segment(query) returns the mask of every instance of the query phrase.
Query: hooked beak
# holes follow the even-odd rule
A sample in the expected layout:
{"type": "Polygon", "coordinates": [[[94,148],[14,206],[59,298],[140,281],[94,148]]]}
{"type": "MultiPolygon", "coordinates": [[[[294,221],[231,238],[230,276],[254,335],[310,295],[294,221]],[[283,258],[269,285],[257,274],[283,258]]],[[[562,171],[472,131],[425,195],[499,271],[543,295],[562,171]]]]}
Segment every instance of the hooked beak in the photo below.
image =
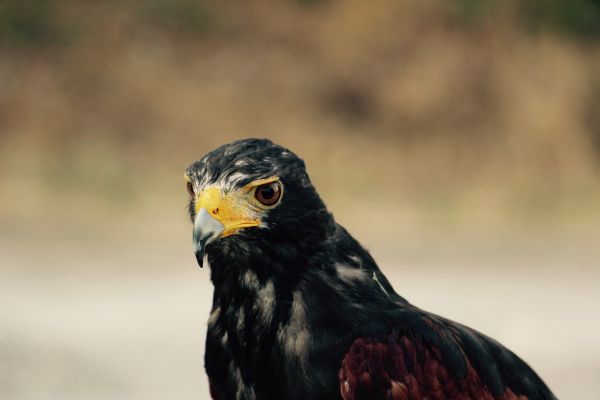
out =
{"type": "MultiPolygon", "coordinates": [[[[202,267],[207,245],[220,238],[226,237],[237,233],[240,229],[260,226],[260,213],[253,202],[258,202],[254,198],[253,188],[258,185],[263,184],[266,180],[257,180],[237,190],[225,193],[217,186],[210,186],[202,190],[196,199],[194,207],[196,212],[194,221],[193,238],[194,250],[198,264],[202,267]]],[[[274,180],[276,178],[269,178],[269,182],[274,180]]]]}
{"type": "Polygon", "coordinates": [[[201,268],[203,267],[203,260],[205,252],[205,247],[220,236],[225,229],[225,226],[219,221],[211,216],[205,208],[200,208],[198,211],[194,221],[193,238],[193,242],[195,254],[198,263],[201,268]]]}

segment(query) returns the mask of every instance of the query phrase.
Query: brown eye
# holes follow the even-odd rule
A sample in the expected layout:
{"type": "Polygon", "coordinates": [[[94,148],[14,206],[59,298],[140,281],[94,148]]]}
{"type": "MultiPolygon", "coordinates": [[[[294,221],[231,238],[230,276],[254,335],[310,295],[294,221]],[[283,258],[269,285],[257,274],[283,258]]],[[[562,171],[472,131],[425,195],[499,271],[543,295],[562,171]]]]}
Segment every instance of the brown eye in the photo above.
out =
{"type": "Polygon", "coordinates": [[[262,204],[266,206],[272,206],[276,204],[279,200],[281,196],[281,183],[276,181],[258,186],[256,189],[255,194],[256,199],[262,204]]]}
{"type": "Polygon", "coordinates": [[[194,190],[192,183],[188,181],[186,184],[187,191],[190,196],[190,197],[194,198],[195,195],[194,190]]]}

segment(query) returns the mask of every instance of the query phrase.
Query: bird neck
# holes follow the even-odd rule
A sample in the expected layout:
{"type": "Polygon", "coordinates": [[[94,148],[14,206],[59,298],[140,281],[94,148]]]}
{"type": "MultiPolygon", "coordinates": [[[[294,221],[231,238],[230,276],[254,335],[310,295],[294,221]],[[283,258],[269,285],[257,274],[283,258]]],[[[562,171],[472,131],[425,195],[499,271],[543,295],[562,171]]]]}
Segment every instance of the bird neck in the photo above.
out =
{"type": "Polygon", "coordinates": [[[363,303],[367,298],[372,300],[391,298],[395,301],[401,298],[395,292],[370,255],[342,226],[332,223],[330,228],[317,233],[313,232],[311,241],[296,241],[282,240],[276,237],[265,238],[225,238],[218,247],[213,248],[208,257],[211,273],[211,279],[215,288],[215,302],[221,305],[225,305],[233,311],[237,311],[246,306],[250,308],[249,312],[262,313],[256,321],[279,323],[288,319],[294,293],[311,290],[324,283],[323,290],[332,294],[342,295],[347,302],[363,303]],[[270,305],[271,310],[256,308],[257,304],[265,306],[270,305]],[[364,292],[364,298],[354,298],[364,292]],[[279,306],[280,302],[289,306],[279,306]]]}
{"type": "MultiPolygon", "coordinates": [[[[375,318],[376,324],[369,319],[383,310],[390,309],[389,304],[403,301],[393,290],[368,253],[341,227],[336,225],[329,234],[309,244],[283,241],[267,247],[264,243],[273,243],[274,238],[264,242],[237,239],[225,240],[209,253],[211,277],[215,287],[212,311],[208,326],[207,347],[207,368],[216,365],[222,354],[229,354],[231,374],[240,374],[242,381],[258,390],[270,390],[267,381],[272,374],[280,374],[284,369],[286,378],[300,383],[324,378],[316,373],[324,366],[335,372],[326,379],[334,381],[340,357],[359,330],[386,331],[385,318],[375,318]]],[[[317,383],[307,387],[322,387],[317,383]]],[[[315,397],[307,393],[306,398],[315,397]]]]}

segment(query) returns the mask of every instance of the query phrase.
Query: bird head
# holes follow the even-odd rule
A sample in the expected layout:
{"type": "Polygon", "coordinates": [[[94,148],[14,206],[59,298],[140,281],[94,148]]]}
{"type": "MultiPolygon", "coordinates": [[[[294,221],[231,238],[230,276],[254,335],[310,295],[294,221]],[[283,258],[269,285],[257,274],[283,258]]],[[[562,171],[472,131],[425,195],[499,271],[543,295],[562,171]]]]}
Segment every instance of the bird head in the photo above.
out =
{"type": "Polygon", "coordinates": [[[292,242],[298,238],[310,236],[307,231],[319,229],[330,216],[311,183],[302,160],[289,150],[266,139],[244,139],[224,145],[212,151],[187,168],[185,174],[186,185],[190,196],[189,212],[193,225],[193,244],[198,263],[202,268],[204,256],[211,248],[225,241],[236,242],[241,247],[246,248],[269,239],[292,242]]]}

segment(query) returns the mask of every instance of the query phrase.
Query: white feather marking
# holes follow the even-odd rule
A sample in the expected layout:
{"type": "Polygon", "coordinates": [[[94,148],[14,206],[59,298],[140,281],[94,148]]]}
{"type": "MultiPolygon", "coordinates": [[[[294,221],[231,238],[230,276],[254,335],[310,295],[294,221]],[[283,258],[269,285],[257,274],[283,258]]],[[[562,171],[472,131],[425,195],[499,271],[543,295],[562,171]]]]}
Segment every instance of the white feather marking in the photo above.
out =
{"type": "MultiPolygon", "coordinates": [[[[359,268],[351,267],[341,264],[336,264],[336,269],[340,278],[344,281],[348,283],[353,283],[357,281],[363,281],[369,279],[368,271],[359,268]]],[[[378,286],[385,294],[385,295],[389,297],[389,293],[387,291],[378,279],[376,271],[372,271],[372,275],[370,277],[378,286]]]]}
{"type": "Polygon", "coordinates": [[[351,267],[341,264],[336,264],[336,269],[341,279],[347,282],[350,282],[358,280],[365,280],[369,277],[366,271],[359,268],[351,267]]]}
{"type": "Polygon", "coordinates": [[[253,271],[249,270],[247,270],[242,276],[241,280],[241,284],[247,288],[250,289],[257,289],[259,286],[259,280],[257,276],[253,271]]]}
{"type": "Polygon", "coordinates": [[[375,271],[373,271],[372,279],[376,282],[384,293],[389,297],[389,295],[387,291],[380,282],[377,276],[375,271]]]}
{"type": "Polygon", "coordinates": [[[237,316],[236,330],[239,338],[243,337],[244,333],[245,319],[245,314],[244,309],[243,307],[238,309],[237,316]]]}
{"type": "Polygon", "coordinates": [[[220,306],[213,311],[211,313],[208,320],[208,325],[211,326],[215,324],[220,315],[221,307],[220,309],[220,306]]]}
{"type": "Polygon", "coordinates": [[[302,295],[298,290],[293,293],[293,300],[290,313],[290,318],[287,324],[283,326],[278,330],[277,336],[280,344],[289,357],[297,358],[302,368],[306,359],[310,334],[307,323],[305,306],[302,295]]]}
{"type": "Polygon", "coordinates": [[[218,181],[218,186],[219,186],[227,190],[230,190],[234,188],[236,183],[248,177],[248,175],[238,171],[229,174],[225,174],[220,177],[218,181]]]}
{"type": "Polygon", "coordinates": [[[350,385],[348,380],[346,380],[343,382],[342,391],[343,389],[344,398],[346,398],[350,392],[350,385]]]}
{"type": "Polygon", "coordinates": [[[269,225],[262,221],[261,221],[259,227],[263,229],[268,229],[269,225]]]}
{"type": "Polygon", "coordinates": [[[262,322],[266,325],[270,325],[273,315],[273,308],[275,300],[275,295],[274,286],[272,281],[268,281],[265,285],[258,290],[257,294],[256,305],[259,317],[262,322]]]}
{"type": "Polygon", "coordinates": [[[250,400],[257,399],[252,386],[247,386],[244,381],[238,366],[232,361],[229,368],[230,370],[230,374],[233,378],[235,382],[236,388],[236,394],[235,396],[236,400],[250,400]]]}
{"type": "Polygon", "coordinates": [[[361,260],[358,256],[354,255],[350,255],[349,258],[358,265],[360,266],[362,264],[361,260]]]}

